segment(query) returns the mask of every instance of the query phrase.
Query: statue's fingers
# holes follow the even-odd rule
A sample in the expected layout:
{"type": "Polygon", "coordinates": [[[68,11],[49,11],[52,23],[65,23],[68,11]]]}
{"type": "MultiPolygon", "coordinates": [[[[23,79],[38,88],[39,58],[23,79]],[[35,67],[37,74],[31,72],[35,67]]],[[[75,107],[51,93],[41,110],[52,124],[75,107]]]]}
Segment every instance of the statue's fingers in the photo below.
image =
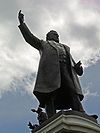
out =
{"type": "Polygon", "coordinates": [[[21,14],[21,10],[20,9],[19,14],[21,14]]]}
{"type": "Polygon", "coordinates": [[[80,60],[79,62],[80,66],[82,63],[80,60]]]}
{"type": "Polygon", "coordinates": [[[82,64],[80,60],[77,64],[80,65],[82,64]]]}
{"type": "Polygon", "coordinates": [[[22,15],[21,10],[20,10],[18,14],[20,17],[22,15]]]}

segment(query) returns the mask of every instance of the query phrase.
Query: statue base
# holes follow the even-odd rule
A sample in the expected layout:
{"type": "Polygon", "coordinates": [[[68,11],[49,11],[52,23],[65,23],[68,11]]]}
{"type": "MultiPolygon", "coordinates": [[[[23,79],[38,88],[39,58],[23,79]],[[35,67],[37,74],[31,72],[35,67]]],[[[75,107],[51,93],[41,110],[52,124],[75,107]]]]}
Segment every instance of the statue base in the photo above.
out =
{"type": "Polygon", "coordinates": [[[43,124],[36,128],[32,130],[32,133],[100,133],[100,125],[98,124],[96,119],[86,114],[76,111],[61,111],[59,112],[44,122],[43,124]]]}

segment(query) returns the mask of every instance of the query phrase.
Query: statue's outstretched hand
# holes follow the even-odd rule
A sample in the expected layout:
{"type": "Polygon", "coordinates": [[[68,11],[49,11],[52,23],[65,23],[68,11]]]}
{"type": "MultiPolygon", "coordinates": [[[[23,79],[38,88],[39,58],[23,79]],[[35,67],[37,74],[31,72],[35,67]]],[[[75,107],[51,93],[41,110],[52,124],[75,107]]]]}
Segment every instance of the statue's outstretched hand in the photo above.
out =
{"type": "Polygon", "coordinates": [[[18,14],[18,18],[21,25],[24,21],[24,14],[21,13],[21,9],[18,14]]]}
{"type": "Polygon", "coordinates": [[[80,65],[82,64],[80,60],[74,67],[75,70],[78,75],[81,76],[83,73],[83,67],[80,65]]]}

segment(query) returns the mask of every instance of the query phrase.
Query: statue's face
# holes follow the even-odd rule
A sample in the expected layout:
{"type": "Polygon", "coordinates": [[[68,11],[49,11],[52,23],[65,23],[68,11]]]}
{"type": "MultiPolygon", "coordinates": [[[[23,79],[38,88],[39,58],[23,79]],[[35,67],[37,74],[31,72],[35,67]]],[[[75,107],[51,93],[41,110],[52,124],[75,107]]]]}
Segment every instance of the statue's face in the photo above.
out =
{"type": "Polygon", "coordinates": [[[48,34],[46,39],[51,41],[55,41],[55,42],[59,43],[59,36],[56,31],[50,31],[48,34]]]}

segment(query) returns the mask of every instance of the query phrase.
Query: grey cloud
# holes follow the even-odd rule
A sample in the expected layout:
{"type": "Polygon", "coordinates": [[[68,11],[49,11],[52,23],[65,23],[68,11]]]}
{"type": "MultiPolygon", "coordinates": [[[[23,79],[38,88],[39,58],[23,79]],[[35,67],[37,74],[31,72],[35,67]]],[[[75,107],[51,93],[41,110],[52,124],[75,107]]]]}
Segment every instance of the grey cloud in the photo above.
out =
{"type": "Polygon", "coordinates": [[[2,86],[0,88],[0,96],[2,99],[2,95],[6,92],[10,92],[15,91],[15,92],[19,91],[23,96],[26,92],[27,93],[32,96],[32,93],[35,81],[36,76],[36,72],[32,72],[34,73],[25,73],[24,75],[18,76],[14,75],[16,76],[12,75],[14,76],[9,78],[12,80],[6,79],[9,81],[5,81],[10,83],[6,83],[8,84],[3,87],[7,87],[5,89],[1,88],[2,86]]]}
{"type": "Polygon", "coordinates": [[[17,10],[18,6],[17,8],[17,1],[9,0],[11,1],[7,0],[9,1],[3,0],[2,1],[0,5],[0,21],[3,23],[7,23],[8,21],[8,24],[10,20],[11,21],[15,18],[15,14],[17,10]]]}
{"type": "Polygon", "coordinates": [[[67,2],[64,0],[62,2],[59,0],[54,2],[53,0],[49,1],[45,0],[46,1],[42,0],[35,0],[30,4],[32,4],[30,8],[32,10],[27,10],[24,12],[23,10],[23,13],[25,13],[25,19],[32,31],[33,32],[37,35],[41,36],[40,37],[42,36],[43,38],[43,35],[40,34],[44,34],[45,35],[47,31],[46,31],[51,20],[52,19],[57,20],[55,19],[59,17],[59,15],[65,16],[63,17],[66,18],[66,16],[72,16],[69,14],[71,14],[68,4],[68,0],[67,2]]]}
{"type": "Polygon", "coordinates": [[[99,31],[97,27],[93,25],[92,26],[86,25],[88,26],[83,26],[76,24],[72,24],[70,25],[71,29],[70,27],[70,33],[69,33],[71,37],[72,35],[72,39],[73,38],[80,41],[81,39],[83,42],[86,42],[86,44],[84,43],[84,45],[87,45],[90,47],[97,48],[99,47],[99,43],[100,43],[98,35],[99,31]]]}
{"type": "Polygon", "coordinates": [[[85,9],[90,10],[96,12],[100,12],[100,0],[91,0],[93,1],[87,0],[82,1],[84,0],[80,0],[80,4],[84,7],[82,8],[87,8],[85,9]]]}
{"type": "Polygon", "coordinates": [[[13,90],[17,90],[21,88],[20,92],[25,93],[25,89],[27,93],[28,92],[31,96],[33,90],[32,90],[33,88],[33,84],[35,80],[36,76],[36,72],[33,73],[29,73],[25,75],[22,77],[15,77],[17,76],[13,77],[13,78],[9,86],[9,89],[13,90]]]}

